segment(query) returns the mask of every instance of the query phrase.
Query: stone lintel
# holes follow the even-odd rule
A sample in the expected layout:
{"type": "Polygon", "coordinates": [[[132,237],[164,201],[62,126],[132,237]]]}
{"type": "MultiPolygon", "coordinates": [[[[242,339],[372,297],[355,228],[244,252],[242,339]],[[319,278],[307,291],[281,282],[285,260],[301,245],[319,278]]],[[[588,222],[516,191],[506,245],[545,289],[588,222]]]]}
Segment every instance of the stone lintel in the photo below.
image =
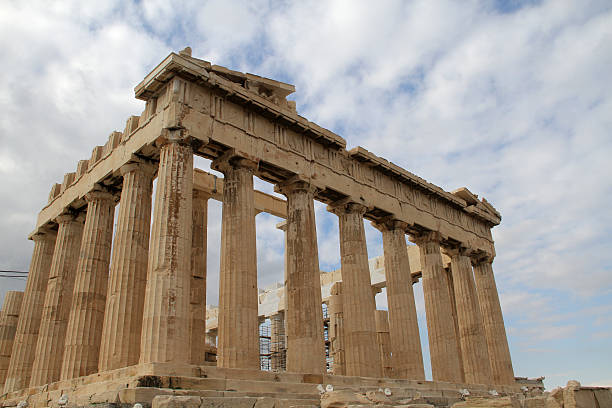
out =
{"type": "Polygon", "coordinates": [[[237,151],[236,149],[230,148],[217,158],[212,161],[211,168],[212,169],[222,172],[226,171],[229,167],[245,167],[250,169],[254,172],[258,169],[259,163],[259,159],[243,152],[237,151]]]}

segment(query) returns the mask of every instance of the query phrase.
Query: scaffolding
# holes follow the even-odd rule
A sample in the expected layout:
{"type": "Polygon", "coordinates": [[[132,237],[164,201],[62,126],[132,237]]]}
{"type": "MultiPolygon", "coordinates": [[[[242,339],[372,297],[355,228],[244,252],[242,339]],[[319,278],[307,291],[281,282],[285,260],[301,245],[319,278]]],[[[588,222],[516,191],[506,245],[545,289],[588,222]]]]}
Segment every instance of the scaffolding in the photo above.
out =
{"type": "Polygon", "coordinates": [[[260,370],[271,371],[271,354],[270,350],[271,346],[270,325],[270,320],[266,318],[259,326],[259,330],[260,362],[260,370]]]}
{"type": "Polygon", "coordinates": [[[272,334],[270,346],[271,358],[271,371],[286,371],[286,355],[287,351],[286,346],[286,335],[285,328],[284,313],[282,312],[271,317],[270,322],[271,334],[272,334]]]}

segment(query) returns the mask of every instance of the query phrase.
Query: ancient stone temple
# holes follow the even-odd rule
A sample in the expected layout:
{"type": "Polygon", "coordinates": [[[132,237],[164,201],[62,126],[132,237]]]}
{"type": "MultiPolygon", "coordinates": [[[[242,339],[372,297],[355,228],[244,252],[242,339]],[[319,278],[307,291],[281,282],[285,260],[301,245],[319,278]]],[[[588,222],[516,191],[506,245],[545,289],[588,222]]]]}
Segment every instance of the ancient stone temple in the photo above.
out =
{"type": "Polygon", "coordinates": [[[27,286],[19,309],[11,305],[16,326],[5,370],[2,406],[83,406],[91,404],[151,404],[155,397],[168,394],[206,398],[272,398],[279,406],[318,405],[321,390],[384,390],[386,398],[408,399],[418,394],[441,406],[459,400],[464,393],[513,395],[522,392],[515,380],[492,266],[495,253],[491,230],[502,218],[492,205],[463,188],[448,192],[358,146],[347,151],[345,139],[299,116],[294,102],[285,99],[296,90],[292,85],[224,68],[196,58],[187,50],[167,56],[135,89],[135,97],[147,103],[142,115],[129,117],[123,132],[112,132],[104,146],[95,146],[89,159],[82,160],[52,188],[31,235],[34,245],[27,286]],[[255,215],[265,211],[284,218],[286,252],[283,295],[272,313],[264,313],[257,284],[255,215]],[[207,202],[212,199],[223,202],[219,300],[215,327],[206,327],[206,260],[207,202]],[[314,200],[325,203],[338,220],[342,269],[336,273],[322,274],[319,268],[314,200]],[[377,311],[363,221],[368,219],[382,234],[384,257],[380,262],[388,298],[388,312],[377,311]],[[433,381],[426,381],[412,284],[422,278],[433,381]],[[261,318],[271,318],[270,371],[260,369],[260,327],[261,318]],[[253,189],[255,176],[273,184],[284,200],[253,189]],[[223,179],[193,168],[194,155],[208,159],[223,179]]]}

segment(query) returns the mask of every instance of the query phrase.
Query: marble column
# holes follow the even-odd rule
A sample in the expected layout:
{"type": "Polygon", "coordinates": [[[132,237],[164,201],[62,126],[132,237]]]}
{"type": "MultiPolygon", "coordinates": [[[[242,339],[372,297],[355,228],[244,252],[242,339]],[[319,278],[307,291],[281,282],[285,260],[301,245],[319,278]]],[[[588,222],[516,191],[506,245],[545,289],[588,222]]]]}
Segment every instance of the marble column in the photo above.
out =
{"type": "Polygon", "coordinates": [[[67,327],[65,345],[60,379],[64,380],[88,375],[97,372],[106,300],[112,241],[115,206],[115,198],[110,192],[99,187],[86,195],[87,204],[87,212],[80,251],[79,261],[77,267],[71,309],[67,327]]]}
{"type": "Polygon", "coordinates": [[[147,270],[151,215],[152,186],[155,167],[148,163],[141,162],[127,164],[121,167],[123,182],[117,220],[109,278],[98,368],[100,372],[134,365],[138,363],[140,352],[140,342],[147,270]]]}
{"type": "Polygon", "coordinates": [[[10,361],[13,345],[18,323],[20,310],[23,298],[23,292],[17,291],[6,291],[2,309],[0,312],[0,390],[3,386],[5,381],[8,368],[10,361]]]}
{"type": "Polygon", "coordinates": [[[391,362],[391,340],[389,328],[388,312],[384,310],[376,310],[376,323],[377,341],[379,348],[379,352],[381,360],[383,375],[386,378],[393,378],[393,370],[391,362]]]}
{"type": "Polygon", "coordinates": [[[188,363],[190,356],[190,291],[191,271],[193,168],[193,149],[180,135],[172,136],[161,143],[160,156],[152,230],[151,235],[140,350],[140,363],[163,362],[188,363]]]}
{"type": "Polygon", "coordinates": [[[305,181],[296,180],[279,185],[278,190],[287,197],[286,254],[286,272],[285,291],[286,301],[287,371],[300,373],[325,374],[325,347],[323,333],[322,303],[314,206],[314,197],[315,189],[305,181]]]}
{"type": "Polygon", "coordinates": [[[451,259],[451,268],[457,314],[457,319],[459,331],[459,338],[465,382],[471,384],[491,384],[491,373],[487,348],[480,310],[477,298],[473,272],[468,249],[452,247],[443,249],[451,259]]]}
{"type": "Polygon", "coordinates": [[[270,317],[271,324],[270,329],[270,334],[271,338],[270,342],[271,364],[271,369],[274,371],[284,371],[286,368],[286,347],[285,321],[284,312],[280,311],[270,317]]]}
{"type": "Polygon", "coordinates": [[[481,258],[473,260],[474,264],[474,274],[478,301],[482,317],[491,368],[492,376],[494,384],[515,384],[514,374],[505,328],[499,297],[492,268],[492,259],[481,258]]]}
{"type": "Polygon", "coordinates": [[[42,314],[35,358],[33,364],[30,386],[38,386],[58,381],[60,377],[65,338],[72,301],[75,278],[81,245],[84,226],[83,223],[84,215],[64,214],[55,219],[58,224],[58,231],[42,314]]]}
{"type": "Polygon", "coordinates": [[[260,369],[259,347],[257,267],[254,194],[253,187],[253,175],[256,168],[256,163],[237,157],[224,156],[214,161],[211,167],[224,173],[221,246],[218,330],[218,353],[217,366],[225,368],[241,368],[260,369]]]}
{"type": "Polygon", "coordinates": [[[385,271],[387,286],[387,295],[391,348],[393,352],[391,362],[393,369],[393,377],[398,378],[424,380],[425,376],[415,300],[413,290],[411,273],[405,235],[405,224],[395,221],[391,221],[374,225],[382,232],[383,239],[385,271]]]}
{"type": "Polygon", "coordinates": [[[332,373],[335,375],[346,375],[346,369],[344,349],[344,334],[343,311],[342,282],[336,282],[331,286],[329,301],[328,312],[330,320],[329,327],[330,353],[333,362],[332,367],[332,373]]]}
{"type": "Polygon", "coordinates": [[[440,248],[441,236],[436,232],[428,232],[410,237],[419,247],[422,271],[422,280],[429,340],[432,375],[434,381],[461,382],[462,378],[462,372],[459,360],[459,352],[452,313],[452,308],[448,283],[443,266],[440,248]]]}
{"type": "Polygon", "coordinates": [[[375,301],[372,295],[370,275],[363,218],[366,208],[362,205],[355,203],[349,203],[331,207],[331,211],[339,216],[339,228],[342,278],[343,284],[343,307],[346,371],[346,375],[351,376],[382,377],[382,368],[377,343],[375,319],[375,301]]]}
{"type": "Polygon", "coordinates": [[[193,189],[192,219],[191,273],[190,292],[190,363],[198,365],[204,364],[205,360],[206,310],[206,288],[207,236],[207,214],[209,194],[193,189]]]}
{"type": "Polygon", "coordinates": [[[29,386],[33,362],[36,349],[42,310],[46,292],[49,272],[52,261],[56,238],[56,233],[48,230],[40,230],[30,238],[34,241],[34,248],[27,281],[19,317],[12,353],[4,388],[4,392],[10,392],[25,388],[29,386]]]}
{"type": "Polygon", "coordinates": [[[445,267],[445,273],[447,280],[451,305],[452,314],[455,332],[455,336],[457,344],[457,348],[459,351],[458,357],[459,359],[459,364],[461,371],[462,375],[461,382],[465,384],[465,378],[463,362],[463,356],[461,352],[460,336],[459,325],[457,315],[457,305],[455,297],[455,293],[453,281],[453,275],[451,271],[451,267],[449,262],[447,269],[445,267]]]}

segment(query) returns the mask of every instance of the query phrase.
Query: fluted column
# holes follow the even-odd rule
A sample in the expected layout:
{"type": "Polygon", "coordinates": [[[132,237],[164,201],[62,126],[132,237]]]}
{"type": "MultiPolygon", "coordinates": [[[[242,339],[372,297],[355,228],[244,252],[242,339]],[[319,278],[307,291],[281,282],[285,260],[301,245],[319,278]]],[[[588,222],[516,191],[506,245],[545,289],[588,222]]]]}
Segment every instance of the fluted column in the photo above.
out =
{"type": "Polygon", "coordinates": [[[385,271],[387,286],[387,295],[390,338],[392,354],[391,360],[393,378],[399,378],[425,380],[425,377],[417,314],[405,236],[405,224],[395,221],[391,221],[374,225],[382,232],[383,238],[385,271]]]}
{"type": "Polygon", "coordinates": [[[192,233],[193,149],[178,136],[161,142],[160,157],[150,247],[141,339],[140,363],[165,362],[188,363],[190,356],[190,294],[192,233]]]}
{"type": "Polygon", "coordinates": [[[72,300],[70,315],[67,328],[63,361],[60,379],[64,380],[87,375],[97,372],[98,368],[98,361],[106,301],[115,206],[115,199],[112,194],[100,188],[86,194],[87,206],[87,212],[83,235],[72,300]]]}
{"type": "Polygon", "coordinates": [[[193,189],[192,219],[191,271],[190,296],[190,364],[204,364],[205,360],[206,310],[206,277],[207,247],[207,214],[209,194],[193,189]]]}
{"type": "Polygon", "coordinates": [[[151,213],[152,185],[155,167],[149,163],[140,162],[127,164],[121,167],[123,182],[117,220],[107,294],[98,367],[100,372],[129,366],[137,364],[140,356],[140,342],[147,270],[151,213]]]}
{"type": "Polygon", "coordinates": [[[393,374],[393,370],[391,362],[391,342],[388,316],[388,312],[384,310],[376,310],[376,322],[377,342],[382,365],[383,377],[388,378],[392,378],[393,374]]]}
{"type": "Polygon", "coordinates": [[[470,251],[464,248],[445,248],[445,252],[451,259],[451,269],[456,306],[459,337],[465,382],[472,384],[491,384],[491,373],[487,348],[481,315],[479,308],[471,262],[469,257],[470,251]]]}
{"type": "Polygon", "coordinates": [[[448,283],[443,266],[440,245],[441,238],[438,232],[430,232],[411,236],[412,240],[419,246],[422,271],[422,278],[430,351],[433,381],[462,382],[462,372],[459,360],[459,352],[452,314],[452,309],[448,283]]]}
{"type": "Polygon", "coordinates": [[[346,370],[344,344],[343,300],[342,291],[342,282],[340,281],[333,284],[330,291],[328,312],[330,320],[329,326],[330,354],[333,360],[332,369],[332,373],[335,375],[346,375],[346,370]]]}
{"type": "Polygon", "coordinates": [[[36,386],[58,381],[60,377],[65,338],[72,300],[76,272],[82,240],[84,215],[65,214],[57,217],[58,231],[57,237],[42,314],[35,358],[33,364],[30,386],[36,386]]]}
{"type": "Polygon", "coordinates": [[[286,361],[285,324],[284,312],[280,311],[270,317],[271,324],[270,327],[270,334],[271,338],[270,342],[271,364],[271,369],[274,371],[282,371],[286,369],[286,361]],[[285,364],[282,364],[284,360],[285,364]]]}
{"type": "Polygon", "coordinates": [[[287,371],[302,373],[321,374],[325,373],[325,348],[323,333],[322,303],[314,206],[314,188],[306,182],[298,180],[290,181],[278,187],[278,190],[287,197],[286,256],[286,270],[285,293],[286,299],[287,371]]]}
{"type": "Polygon", "coordinates": [[[33,361],[36,349],[43,303],[45,298],[49,272],[51,266],[56,238],[56,233],[46,230],[41,230],[30,238],[34,241],[34,248],[29,270],[28,278],[20,312],[10,363],[4,388],[4,392],[9,392],[25,388],[29,385],[33,361]]]}
{"type": "Polygon", "coordinates": [[[339,228],[343,293],[343,306],[346,370],[346,375],[355,376],[382,377],[382,368],[377,343],[375,319],[375,301],[372,295],[370,275],[363,218],[366,208],[362,205],[354,203],[349,203],[329,208],[339,217],[339,228]]]}
{"type": "Polygon", "coordinates": [[[23,292],[17,291],[6,291],[2,309],[0,312],[0,390],[3,386],[5,381],[8,368],[10,361],[13,345],[18,323],[20,310],[23,298],[23,292]]]}
{"type": "Polygon", "coordinates": [[[477,294],[481,312],[490,362],[493,381],[496,384],[514,384],[515,380],[512,364],[499,297],[492,268],[492,259],[474,259],[474,274],[477,294]]]}
{"type": "Polygon", "coordinates": [[[260,369],[259,348],[257,268],[253,174],[256,164],[245,159],[224,156],[214,161],[212,167],[224,173],[221,245],[219,298],[218,335],[218,351],[217,366],[227,368],[245,368],[260,369]]]}

